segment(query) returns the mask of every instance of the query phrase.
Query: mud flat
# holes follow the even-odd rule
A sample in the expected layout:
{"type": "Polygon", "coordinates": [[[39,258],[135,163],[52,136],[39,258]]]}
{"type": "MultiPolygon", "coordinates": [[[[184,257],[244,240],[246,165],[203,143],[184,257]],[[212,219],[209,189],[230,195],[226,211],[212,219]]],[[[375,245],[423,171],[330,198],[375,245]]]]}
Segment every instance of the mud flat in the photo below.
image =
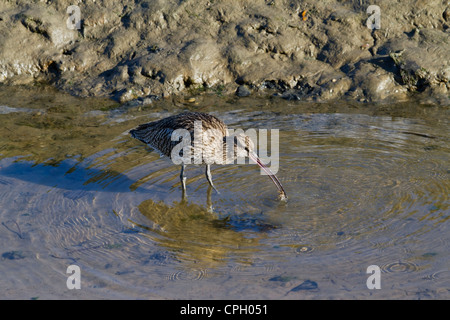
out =
{"type": "Polygon", "coordinates": [[[450,8],[447,1],[406,0],[402,1],[291,1],[287,0],[255,1],[214,1],[210,0],[162,1],[101,0],[80,2],[80,28],[76,29],[69,19],[77,18],[75,12],[66,10],[74,1],[16,1],[0,1],[0,83],[9,85],[45,83],[77,96],[98,96],[111,98],[121,102],[132,101],[148,102],[152,99],[175,95],[194,94],[210,91],[225,95],[272,94],[285,99],[323,101],[350,99],[363,102],[396,101],[419,97],[436,104],[449,104],[450,76],[450,8]],[[379,6],[380,29],[368,28],[367,21],[374,13],[366,13],[369,5],[379,6]]]}

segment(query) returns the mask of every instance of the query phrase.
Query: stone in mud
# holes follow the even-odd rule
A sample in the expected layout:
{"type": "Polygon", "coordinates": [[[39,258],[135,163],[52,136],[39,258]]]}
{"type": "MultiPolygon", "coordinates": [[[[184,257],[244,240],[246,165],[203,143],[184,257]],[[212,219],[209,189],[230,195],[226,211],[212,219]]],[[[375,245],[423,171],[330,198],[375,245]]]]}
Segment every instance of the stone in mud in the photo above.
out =
{"type": "Polygon", "coordinates": [[[369,61],[359,63],[354,70],[349,73],[349,74],[353,81],[352,88],[348,94],[357,101],[362,101],[360,100],[371,102],[385,100],[389,98],[392,100],[399,100],[406,99],[406,89],[400,85],[395,81],[394,74],[383,67],[387,64],[380,62],[378,58],[378,65],[377,62],[372,63],[369,61]]]}
{"type": "Polygon", "coordinates": [[[243,85],[241,85],[241,87],[240,85],[236,91],[236,95],[240,97],[245,97],[250,95],[251,93],[247,86],[243,85]]]}
{"type": "Polygon", "coordinates": [[[286,87],[288,87],[281,95],[282,98],[289,100],[331,100],[340,98],[349,90],[351,83],[351,79],[344,73],[331,67],[329,64],[316,60],[312,60],[304,63],[299,66],[298,73],[291,76],[291,78],[285,78],[286,87]]]}

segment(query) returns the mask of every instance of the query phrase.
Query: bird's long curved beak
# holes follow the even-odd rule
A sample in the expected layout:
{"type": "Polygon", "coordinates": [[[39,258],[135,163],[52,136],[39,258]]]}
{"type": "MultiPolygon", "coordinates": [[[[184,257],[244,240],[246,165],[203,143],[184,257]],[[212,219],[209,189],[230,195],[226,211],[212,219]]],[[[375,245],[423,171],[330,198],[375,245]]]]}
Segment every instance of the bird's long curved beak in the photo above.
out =
{"type": "Polygon", "coordinates": [[[274,173],[263,163],[261,161],[257,155],[253,152],[249,152],[249,158],[253,160],[256,164],[266,172],[269,177],[277,187],[279,192],[279,196],[281,200],[286,200],[287,196],[285,191],[282,185],[274,173]]]}

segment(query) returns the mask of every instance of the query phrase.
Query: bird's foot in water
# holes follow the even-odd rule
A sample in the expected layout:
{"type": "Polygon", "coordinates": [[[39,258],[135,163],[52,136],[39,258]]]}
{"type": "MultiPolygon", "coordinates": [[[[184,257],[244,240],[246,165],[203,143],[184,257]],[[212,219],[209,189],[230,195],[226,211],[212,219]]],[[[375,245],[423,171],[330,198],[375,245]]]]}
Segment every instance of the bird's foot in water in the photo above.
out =
{"type": "Polygon", "coordinates": [[[283,201],[287,201],[287,197],[285,193],[283,192],[279,192],[278,195],[278,200],[283,201]]]}

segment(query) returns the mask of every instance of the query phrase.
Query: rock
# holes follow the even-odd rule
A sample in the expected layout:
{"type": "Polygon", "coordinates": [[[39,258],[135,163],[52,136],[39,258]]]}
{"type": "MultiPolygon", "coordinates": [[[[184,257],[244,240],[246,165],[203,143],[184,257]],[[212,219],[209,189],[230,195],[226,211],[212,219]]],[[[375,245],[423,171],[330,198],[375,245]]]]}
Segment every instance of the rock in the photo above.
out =
{"type": "Polygon", "coordinates": [[[250,95],[251,93],[247,86],[243,85],[240,85],[236,91],[236,95],[240,97],[245,97],[250,95]]]}
{"type": "Polygon", "coordinates": [[[370,62],[375,60],[370,60],[366,62],[362,62],[357,65],[356,69],[350,72],[350,76],[353,80],[349,95],[358,100],[362,98],[366,101],[370,102],[381,101],[388,99],[395,100],[401,100],[406,98],[406,89],[404,88],[395,81],[393,73],[386,70],[384,62],[377,61],[376,63],[370,62]]]}

